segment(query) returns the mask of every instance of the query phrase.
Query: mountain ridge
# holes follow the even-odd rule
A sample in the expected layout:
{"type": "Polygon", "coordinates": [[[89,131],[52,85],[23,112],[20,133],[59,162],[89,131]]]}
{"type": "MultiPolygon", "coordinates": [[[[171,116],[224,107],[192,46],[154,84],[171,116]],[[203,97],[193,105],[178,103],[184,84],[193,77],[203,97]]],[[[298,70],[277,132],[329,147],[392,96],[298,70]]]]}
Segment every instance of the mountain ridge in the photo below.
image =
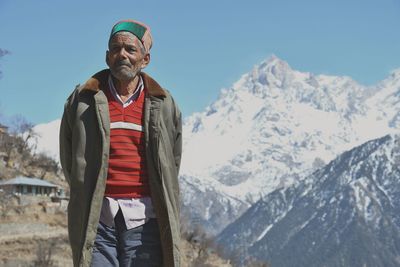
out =
{"type": "MultiPolygon", "coordinates": [[[[206,108],[204,112],[195,114],[185,120],[184,131],[186,137],[184,143],[184,154],[181,171],[183,183],[189,178],[188,183],[195,184],[199,188],[205,187],[212,188],[221,198],[212,197],[214,202],[227,203],[227,196],[232,205],[238,204],[238,209],[229,216],[233,218],[238,215],[261,195],[267,194],[278,188],[288,186],[325,164],[344,151],[370,140],[398,130],[397,117],[400,121],[400,116],[398,107],[390,96],[395,95],[399,101],[400,81],[395,72],[376,86],[363,86],[348,77],[321,75],[300,72],[293,69],[284,61],[274,56],[254,67],[250,72],[243,75],[232,87],[222,90],[216,101],[206,108]]],[[[192,195],[184,200],[184,204],[197,203],[208,203],[207,207],[212,206],[209,193],[202,196],[192,195]]],[[[201,204],[196,213],[196,217],[205,217],[204,210],[210,210],[201,204]]],[[[214,233],[220,231],[209,224],[210,215],[202,223],[214,233]]],[[[215,209],[213,213],[220,215],[221,209],[215,209]]]]}
{"type": "MultiPolygon", "coordinates": [[[[397,104],[400,99],[400,70],[395,70],[386,78],[375,86],[363,86],[347,76],[333,76],[293,70],[288,63],[274,56],[259,63],[230,87],[221,90],[218,98],[201,112],[194,114],[184,119],[183,152],[180,177],[183,205],[182,211],[193,220],[204,226],[209,233],[216,234],[237,218],[261,197],[279,188],[284,188],[296,183],[343,152],[372,139],[383,136],[400,128],[400,111],[397,104]]],[[[47,144],[50,137],[40,142],[47,144]]],[[[56,150],[52,153],[58,156],[58,145],[56,150]]],[[[58,129],[54,136],[58,139],[58,129]]]]}
{"type": "Polygon", "coordinates": [[[218,240],[227,251],[226,253],[241,253],[239,257],[244,259],[250,255],[275,266],[399,266],[400,218],[398,212],[400,205],[399,191],[400,135],[388,135],[366,143],[342,154],[323,168],[318,170],[298,184],[274,191],[258,201],[236,221],[230,225],[218,236],[218,240]]]}

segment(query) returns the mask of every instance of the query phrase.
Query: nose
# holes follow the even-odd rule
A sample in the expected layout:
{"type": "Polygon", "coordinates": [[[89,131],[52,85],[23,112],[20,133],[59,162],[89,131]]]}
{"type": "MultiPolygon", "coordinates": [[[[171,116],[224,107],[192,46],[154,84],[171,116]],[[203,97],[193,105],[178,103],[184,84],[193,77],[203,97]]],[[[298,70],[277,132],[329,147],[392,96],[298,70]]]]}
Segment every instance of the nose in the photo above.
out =
{"type": "Polygon", "coordinates": [[[119,51],[118,53],[118,57],[122,59],[126,59],[127,57],[127,52],[123,46],[119,51]]]}

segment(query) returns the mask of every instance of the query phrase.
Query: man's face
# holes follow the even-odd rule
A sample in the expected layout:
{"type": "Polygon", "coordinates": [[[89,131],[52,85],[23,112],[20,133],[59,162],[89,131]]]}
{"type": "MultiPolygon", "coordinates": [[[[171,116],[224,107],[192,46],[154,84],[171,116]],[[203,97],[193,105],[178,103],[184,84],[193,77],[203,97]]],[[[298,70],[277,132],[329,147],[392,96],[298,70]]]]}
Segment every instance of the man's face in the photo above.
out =
{"type": "Polygon", "coordinates": [[[150,57],[149,53],[145,53],[143,46],[139,39],[134,35],[128,32],[120,32],[113,36],[109,43],[109,49],[106,54],[106,62],[109,67],[111,72],[114,77],[121,81],[130,81],[134,79],[140,71],[142,69],[149,63],[150,57]]]}

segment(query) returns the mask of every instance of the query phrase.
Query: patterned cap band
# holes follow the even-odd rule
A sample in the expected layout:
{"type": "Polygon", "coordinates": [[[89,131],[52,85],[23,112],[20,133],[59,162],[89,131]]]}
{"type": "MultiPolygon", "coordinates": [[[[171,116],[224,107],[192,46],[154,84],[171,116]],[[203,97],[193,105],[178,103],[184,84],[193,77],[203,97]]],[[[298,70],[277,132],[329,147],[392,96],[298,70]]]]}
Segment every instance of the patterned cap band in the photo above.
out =
{"type": "Polygon", "coordinates": [[[122,31],[127,31],[132,33],[136,36],[141,40],[146,30],[146,28],[141,25],[132,22],[126,21],[120,23],[115,25],[112,30],[111,35],[112,36],[116,33],[122,31]]]}
{"type": "Polygon", "coordinates": [[[110,39],[117,33],[122,31],[126,31],[131,33],[133,34],[141,41],[145,48],[147,53],[149,52],[152,46],[152,37],[150,32],[150,28],[144,24],[140,22],[132,20],[124,20],[115,24],[112,30],[110,35],[110,39]]]}

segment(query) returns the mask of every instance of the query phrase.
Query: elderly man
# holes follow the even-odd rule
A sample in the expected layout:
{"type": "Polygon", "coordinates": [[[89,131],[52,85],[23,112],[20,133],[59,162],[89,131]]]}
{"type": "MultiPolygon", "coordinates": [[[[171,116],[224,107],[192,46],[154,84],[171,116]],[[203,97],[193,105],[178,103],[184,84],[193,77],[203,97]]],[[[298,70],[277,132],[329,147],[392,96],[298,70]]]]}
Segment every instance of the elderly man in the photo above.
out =
{"type": "Polygon", "coordinates": [[[68,228],[73,257],[74,266],[164,266],[169,267],[180,266],[179,245],[180,241],[178,172],[181,158],[181,113],[169,92],[164,89],[153,79],[141,71],[150,63],[150,50],[152,46],[152,38],[149,27],[142,23],[132,20],[126,20],[116,23],[111,31],[106,54],[106,62],[109,68],[96,73],[84,84],[76,88],[65,104],[60,131],[60,159],[66,179],[70,186],[70,200],[68,208],[68,228]]]}

